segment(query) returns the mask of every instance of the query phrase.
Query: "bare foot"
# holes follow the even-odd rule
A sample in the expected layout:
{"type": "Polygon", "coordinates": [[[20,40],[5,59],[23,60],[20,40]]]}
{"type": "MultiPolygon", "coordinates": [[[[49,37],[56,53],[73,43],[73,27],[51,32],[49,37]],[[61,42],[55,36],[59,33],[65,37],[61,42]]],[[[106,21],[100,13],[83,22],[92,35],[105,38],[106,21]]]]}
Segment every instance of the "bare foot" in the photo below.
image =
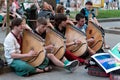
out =
{"type": "Polygon", "coordinates": [[[45,72],[50,72],[52,70],[52,66],[47,66],[49,67],[46,67],[43,69],[36,68],[36,72],[40,73],[45,72]]]}
{"type": "Polygon", "coordinates": [[[43,69],[44,72],[49,72],[53,69],[52,66],[49,66],[43,69]]]}
{"type": "Polygon", "coordinates": [[[39,73],[45,72],[44,71],[38,68],[36,68],[36,72],[39,73]]]}

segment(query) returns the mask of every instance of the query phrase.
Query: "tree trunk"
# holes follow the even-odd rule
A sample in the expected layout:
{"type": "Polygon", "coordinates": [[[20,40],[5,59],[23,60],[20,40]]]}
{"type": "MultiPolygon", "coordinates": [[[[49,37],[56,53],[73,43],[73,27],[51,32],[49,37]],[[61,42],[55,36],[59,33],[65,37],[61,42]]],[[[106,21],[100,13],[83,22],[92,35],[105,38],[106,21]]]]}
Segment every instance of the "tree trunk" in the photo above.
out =
{"type": "Polygon", "coordinates": [[[10,24],[9,13],[10,13],[9,10],[9,0],[7,0],[7,23],[6,21],[7,25],[6,23],[7,31],[6,35],[9,33],[10,29],[10,24]]]}

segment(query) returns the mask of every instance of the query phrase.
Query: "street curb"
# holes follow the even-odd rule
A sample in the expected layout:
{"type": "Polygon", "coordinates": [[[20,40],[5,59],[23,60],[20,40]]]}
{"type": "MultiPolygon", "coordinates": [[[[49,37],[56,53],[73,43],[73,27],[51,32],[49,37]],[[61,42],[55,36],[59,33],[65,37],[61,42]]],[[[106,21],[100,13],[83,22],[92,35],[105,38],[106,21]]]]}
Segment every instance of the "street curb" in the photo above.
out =
{"type": "Polygon", "coordinates": [[[120,30],[108,29],[104,29],[105,33],[117,34],[120,34],[120,30]]]}
{"type": "MultiPolygon", "coordinates": [[[[104,19],[98,19],[98,22],[111,22],[116,21],[120,21],[120,18],[106,18],[104,19]]],[[[105,33],[118,34],[120,34],[120,29],[104,29],[105,31],[105,33]]]]}
{"type": "Polygon", "coordinates": [[[104,19],[98,19],[98,22],[107,22],[116,21],[120,21],[120,18],[106,18],[104,19]]]}

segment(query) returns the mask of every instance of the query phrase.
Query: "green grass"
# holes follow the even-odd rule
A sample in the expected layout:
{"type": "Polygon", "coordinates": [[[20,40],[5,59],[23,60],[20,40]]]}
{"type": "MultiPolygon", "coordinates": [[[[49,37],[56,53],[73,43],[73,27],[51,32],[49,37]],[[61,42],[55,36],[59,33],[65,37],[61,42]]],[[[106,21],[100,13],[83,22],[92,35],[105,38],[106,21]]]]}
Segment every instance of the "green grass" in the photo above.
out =
{"type": "Polygon", "coordinates": [[[120,18],[120,10],[100,10],[99,9],[97,18],[120,18]]]}
{"type": "MultiPolygon", "coordinates": [[[[120,10],[98,10],[98,14],[97,18],[99,19],[100,18],[120,18],[120,10]]],[[[70,18],[74,19],[76,14],[80,12],[78,11],[73,11],[75,12],[70,12],[70,18]]]]}

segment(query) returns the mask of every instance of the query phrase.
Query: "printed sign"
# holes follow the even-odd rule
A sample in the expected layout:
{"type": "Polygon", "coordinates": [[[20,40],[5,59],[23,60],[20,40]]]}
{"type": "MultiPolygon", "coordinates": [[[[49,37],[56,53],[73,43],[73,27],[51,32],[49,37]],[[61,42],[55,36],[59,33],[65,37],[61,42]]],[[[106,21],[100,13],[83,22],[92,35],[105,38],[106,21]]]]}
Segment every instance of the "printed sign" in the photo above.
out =
{"type": "Polygon", "coordinates": [[[110,53],[98,53],[100,54],[96,54],[92,56],[91,57],[104,69],[106,73],[108,73],[112,71],[120,69],[120,62],[112,56],[111,57],[110,53]]]}
{"type": "Polygon", "coordinates": [[[93,7],[104,7],[104,0],[91,0],[93,3],[93,7]]]}

